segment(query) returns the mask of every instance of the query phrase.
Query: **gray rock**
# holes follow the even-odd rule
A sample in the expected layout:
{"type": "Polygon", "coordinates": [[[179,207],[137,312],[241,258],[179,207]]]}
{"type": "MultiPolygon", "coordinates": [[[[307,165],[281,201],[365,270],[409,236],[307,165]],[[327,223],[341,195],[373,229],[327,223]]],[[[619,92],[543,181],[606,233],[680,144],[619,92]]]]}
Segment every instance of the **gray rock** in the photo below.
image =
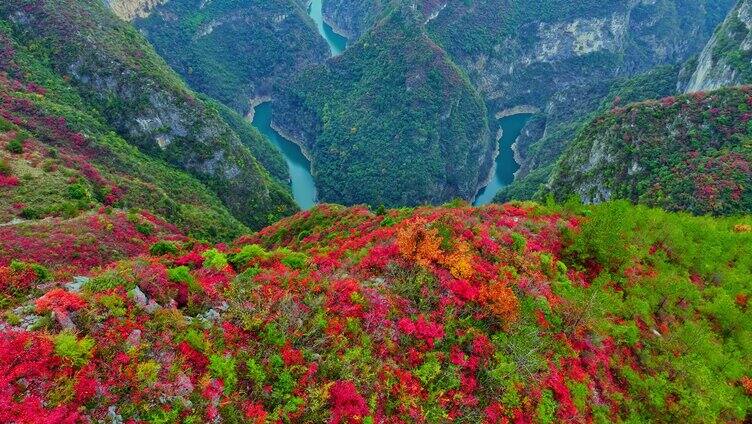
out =
{"type": "Polygon", "coordinates": [[[65,284],[65,288],[69,291],[75,293],[79,293],[84,285],[90,281],[90,278],[82,276],[73,277],[73,281],[65,284]]]}
{"type": "Polygon", "coordinates": [[[147,307],[148,301],[148,300],[146,296],[137,285],[134,289],[129,292],[129,294],[137,305],[143,308],[147,307]]]}

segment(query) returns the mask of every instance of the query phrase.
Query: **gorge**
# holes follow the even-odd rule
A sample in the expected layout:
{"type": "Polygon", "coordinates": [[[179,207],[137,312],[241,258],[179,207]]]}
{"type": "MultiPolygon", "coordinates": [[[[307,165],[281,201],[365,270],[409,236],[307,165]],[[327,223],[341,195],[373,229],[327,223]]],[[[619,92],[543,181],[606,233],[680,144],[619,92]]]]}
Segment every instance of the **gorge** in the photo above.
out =
{"type": "MultiPolygon", "coordinates": [[[[300,146],[279,134],[272,126],[272,106],[270,102],[264,102],[254,107],[253,118],[253,125],[277,147],[288,165],[292,190],[294,199],[301,209],[306,210],[316,205],[316,187],[311,171],[311,162],[302,151],[300,146]]],[[[308,12],[320,34],[327,43],[333,56],[341,54],[347,46],[347,40],[335,32],[324,20],[322,14],[322,0],[312,0],[308,6],[308,12]]]]}

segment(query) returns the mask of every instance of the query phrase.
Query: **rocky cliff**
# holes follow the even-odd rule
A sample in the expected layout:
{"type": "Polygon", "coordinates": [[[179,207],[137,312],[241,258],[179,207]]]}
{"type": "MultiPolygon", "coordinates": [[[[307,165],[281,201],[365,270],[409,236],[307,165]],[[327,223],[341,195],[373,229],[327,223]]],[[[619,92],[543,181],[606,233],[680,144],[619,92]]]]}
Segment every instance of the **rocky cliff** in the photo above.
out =
{"type": "Polygon", "coordinates": [[[694,65],[694,71],[690,80],[684,88],[686,92],[707,91],[726,86],[752,82],[752,1],[746,0],[741,0],[732,11],[705,48],[694,65]]]}
{"type": "Polygon", "coordinates": [[[146,18],[155,6],[166,3],[169,0],[103,0],[106,5],[112,9],[114,13],[122,19],[127,21],[131,21],[136,18],[146,18]]]}
{"type": "Polygon", "coordinates": [[[51,61],[55,71],[70,81],[87,103],[127,140],[146,152],[192,173],[218,194],[230,211],[246,224],[256,228],[296,209],[288,190],[273,180],[243,144],[236,133],[222,120],[218,113],[199,99],[153,50],[140,34],[95,0],[47,0],[28,5],[24,0],[11,0],[0,5],[0,15],[11,22],[26,43],[44,42],[51,50],[51,61]]]}

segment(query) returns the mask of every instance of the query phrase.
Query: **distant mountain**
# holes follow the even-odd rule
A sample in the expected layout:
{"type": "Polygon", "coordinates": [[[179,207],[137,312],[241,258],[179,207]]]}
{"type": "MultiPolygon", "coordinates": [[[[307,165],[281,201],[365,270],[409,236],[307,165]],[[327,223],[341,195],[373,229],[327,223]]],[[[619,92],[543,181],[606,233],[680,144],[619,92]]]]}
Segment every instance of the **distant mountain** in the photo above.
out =
{"type": "MultiPolygon", "coordinates": [[[[198,98],[155,52],[140,34],[113,14],[96,0],[39,1],[32,3],[21,0],[11,0],[0,5],[0,16],[17,43],[37,52],[49,69],[51,76],[69,82],[86,111],[92,111],[127,141],[149,155],[167,162],[190,173],[218,195],[224,204],[240,221],[254,228],[259,228],[297,209],[287,188],[270,176],[217,111],[198,98]]],[[[244,140],[248,143],[269,143],[261,138],[244,140]]],[[[279,154],[264,147],[256,150],[279,154]]]]}

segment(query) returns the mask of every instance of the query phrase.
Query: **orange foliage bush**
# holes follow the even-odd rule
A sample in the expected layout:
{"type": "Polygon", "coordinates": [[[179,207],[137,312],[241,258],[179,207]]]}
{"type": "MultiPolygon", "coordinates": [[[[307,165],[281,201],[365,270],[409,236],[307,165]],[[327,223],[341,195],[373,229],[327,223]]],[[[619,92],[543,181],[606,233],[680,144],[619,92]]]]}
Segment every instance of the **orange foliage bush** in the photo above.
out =
{"type": "Polygon", "coordinates": [[[741,382],[742,385],[746,391],[748,395],[752,396],[752,378],[745,376],[746,377],[742,377],[741,382]]]}
{"type": "Polygon", "coordinates": [[[515,294],[506,282],[496,281],[482,288],[480,292],[480,299],[491,311],[495,315],[506,324],[514,322],[517,320],[519,313],[519,302],[515,294]]]}
{"type": "Polygon", "coordinates": [[[412,260],[421,265],[427,267],[435,263],[441,265],[449,270],[455,278],[469,278],[473,275],[472,256],[469,246],[464,242],[456,242],[450,253],[443,252],[441,248],[442,239],[435,228],[425,228],[426,220],[418,219],[411,225],[401,228],[397,233],[397,243],[400,253],[406,258],[412,260]]]}

